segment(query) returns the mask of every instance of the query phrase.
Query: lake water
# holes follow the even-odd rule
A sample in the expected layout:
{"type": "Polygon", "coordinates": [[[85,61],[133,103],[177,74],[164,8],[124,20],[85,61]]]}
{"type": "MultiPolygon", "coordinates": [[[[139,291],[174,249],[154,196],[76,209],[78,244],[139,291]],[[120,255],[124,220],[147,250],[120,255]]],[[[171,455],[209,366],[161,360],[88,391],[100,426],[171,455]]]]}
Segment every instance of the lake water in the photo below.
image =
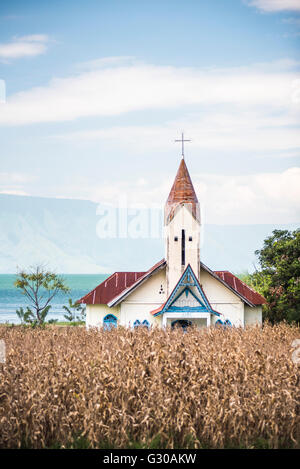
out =
{"type": "MultiPolygon", "coordinates": [[[[63,276],[67,285],[72,289],[69,293],[57,295],[51,302],[52,306],[47,316],[47,320],[52,319],[65,320],[64,315],[63,305],[68,305],[68,298],[70,298],[74,301],[79,299],[107,278],[110,274],[83,275],[78,274],[66,275],[63,276]]],[[[21,307],[26,307],[29,303],[19,290],[14,287],[14,282],[16,279],[16,275],[10,274],[0,274],[0,323],[4,323],[7,322],[16,324],[20,322],[16,314],[16,310],[21,307]]]]}

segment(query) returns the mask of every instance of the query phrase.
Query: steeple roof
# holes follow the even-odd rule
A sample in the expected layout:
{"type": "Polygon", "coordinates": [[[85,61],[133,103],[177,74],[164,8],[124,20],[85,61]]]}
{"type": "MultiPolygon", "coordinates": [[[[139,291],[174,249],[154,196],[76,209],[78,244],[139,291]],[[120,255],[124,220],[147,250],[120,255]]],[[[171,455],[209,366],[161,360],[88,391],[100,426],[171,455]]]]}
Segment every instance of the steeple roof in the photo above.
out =
{"type": "Polygon", "coordinates": [[[167,224],[174,217],[175,213],[177,207],[183,204],[187,204],[187,208],[191,210],[194,217],[200,222],[200,216],[199,203],[184,159],[182,158],[172,187],[165,206],[165,223],[167,224]]]}

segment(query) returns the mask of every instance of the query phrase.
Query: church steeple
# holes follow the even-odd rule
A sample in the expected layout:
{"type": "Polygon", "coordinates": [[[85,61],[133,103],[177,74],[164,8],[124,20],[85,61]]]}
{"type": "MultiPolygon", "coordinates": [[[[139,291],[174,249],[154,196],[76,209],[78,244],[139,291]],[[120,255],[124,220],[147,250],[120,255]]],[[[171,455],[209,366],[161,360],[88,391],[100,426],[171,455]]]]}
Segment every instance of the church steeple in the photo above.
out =
{"type": "Polygon", "coordinates": [[[200,211],[198,199],[196,194],[184,159],[182,158],[172,187],[167,200],[165,207],[165,223],[166,225],[171,221],[175,214],[177,208],[181,205],[186,204],[187,208],[191,211],[195,219],[200,223],[200,211]]]}
{"type": "Polygon", "coordinates": [[[199,280],[200,274],[200,206],[184,158],[182,158],[171,190],[165,205],[165,228],[167,271],[167,285],[168,295],[172,291],[186,267],[190,264],[199,280]]]}

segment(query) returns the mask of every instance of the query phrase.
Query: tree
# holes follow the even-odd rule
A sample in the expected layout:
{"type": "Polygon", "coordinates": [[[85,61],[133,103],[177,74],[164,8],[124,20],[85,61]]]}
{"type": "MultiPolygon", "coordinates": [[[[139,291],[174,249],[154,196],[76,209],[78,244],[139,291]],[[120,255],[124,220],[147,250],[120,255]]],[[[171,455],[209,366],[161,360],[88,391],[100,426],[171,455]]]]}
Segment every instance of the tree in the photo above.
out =
{"type": "Polygon", "coordinates": [[[73,303],[71,298],[68,299],[69,306],[63,306],[63,309],[68,313],[63,315],[67,321],[74,322],[79,321],[81,322],[85,320],[85,309],[82,305],[77,303],[73,303]]]}
{"type": "MultiPolygon", "coordinates": [[[[49,304],[40,314],[40,319],[38,320],[35,316],[33,311],[28,307],[27,307],[25,311],[24,311],[23,307],[19,308],[19,309],[15,311],[20,320],[22,324],[30,324],[33,326],[44,324],[45,320],[46,317],[51,307],[49,304]]],[[[52,319],[51,322],[53,321],[52,319]]]]}
{"type": "Polygon", "coordinates": [[[22,323],[29,323],[33,325],[44,325],[46,317],[51,307],[50,303],[57,294],[62,293],[66,293],[70,291],[69,287],[65,283],[63,278],[52,272],[47,270],[42,266],[38,265],[29,269],[29,271],[22,270],[17,273],[17,278],[14,284],[17,289],[21,290],[22,294],[26,296],[30,303],[30,307],[27,307],[25,312],[22,307],[16,312],[22,323]]]}
{"type": "Polygon", "coordinates": [[[268,319],[273,323],[285,320],[289,322],[295,321],[300,322],[300,229],[291,232],[287,230],[274,230],[271,236],[264,240],[264,244],[262,249],[254,252],[258,257],[261,268],[251,275],[250,285],[257,290],[267,299],[267,305],[264,306],[264,318],[268,319]]]}

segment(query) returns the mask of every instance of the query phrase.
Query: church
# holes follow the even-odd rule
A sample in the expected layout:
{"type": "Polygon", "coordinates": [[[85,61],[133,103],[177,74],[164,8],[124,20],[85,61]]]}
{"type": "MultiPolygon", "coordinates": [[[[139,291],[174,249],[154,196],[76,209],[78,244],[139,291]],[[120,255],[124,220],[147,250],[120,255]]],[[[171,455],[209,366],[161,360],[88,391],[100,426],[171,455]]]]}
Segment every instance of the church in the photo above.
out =
{"type": "Polygon", "coordinates": [[[164,215],[165,245],[165,257],[145,272],[116,272],[77,302],[86,305],[86,327],[103,327],[109,329],[119,325],[127,327],[180,327],[185,330],[191,326],[200,328],[218,325],[227,327],[234,326],[241,327],[262,323],[262,305],[266,300],[229,271],[213,271],[201,261],[200,242],[200,205],[191,180],[183,155],[172,187],[165,205],[164,215]]]}

